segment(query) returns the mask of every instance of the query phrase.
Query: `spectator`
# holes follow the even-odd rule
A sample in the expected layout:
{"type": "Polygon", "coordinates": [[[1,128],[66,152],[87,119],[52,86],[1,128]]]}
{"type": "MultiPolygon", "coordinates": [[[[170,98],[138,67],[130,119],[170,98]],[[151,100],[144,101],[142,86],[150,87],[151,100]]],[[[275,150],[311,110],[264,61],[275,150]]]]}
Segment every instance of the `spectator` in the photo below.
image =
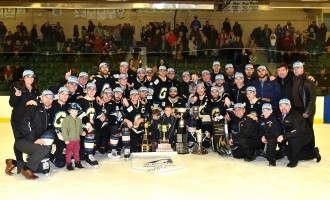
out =
{"type": "Polygon", "coordinates": [[[278,25],[277,23],[277,27],[275,29],[275,33],[278,40],[280,40],[283,36],[284,33],[282,28],[279,23],[278,25]]]}
{"type": "Polygon", "coordinates": [[[62,52],[63,50],[64,44],[66,39],[65,36],[63,29],[64,28],[60,28],[58,29],[54,29],[55,32],[54,37],[56,44],[57,50],[58,52],[62,52]]]}
{"type": "Polygon", "coordinates": [[[47,44],[48,43],[52,40],[52,28],[49,24],[49,21],[46,21],[45,24],[42,25],[40,31],[41,29],[41,32],[43,36],[43,42],[47,44]]]}
{"type": "Polygon", "coordinates": [[[181,22],[181,23],[178,28],[178,31],[183,33],[183,37],[186,38],[186,33],[187,35],[188,30],[184,23],[185,22],[181,22]]]}
{"type": "Polygon", "coordinates": [[[5,70],[4,73],[5,80],[4,81],[9,84],[9,85],[13,83],[13,72],[10,65],[7,65],[5,70]]]}
{"type": "Polygon", "coordinates": [[[319,90],[320,90],[322,96],[323,95],[327,95],[328,93],[328,89],[330,85],[330,84],[329,80],[330,82],[329,76],[325,73],[325,69],[323,66],[322,69],[321,67],[318,75],[317,75],[315,79],[316,79],[316,85],[319,90]]]}
{"type": "Polygon", "coordinates": [[[212,49],[216,49],[217,47],[216,48],[216,44],[218,37],[218,32],[214,27],[214,25],[211,25],[211,33],[209,38],[208,39],[210,44],[210,48],[212,49]]]}
{"type": "Polygon", "coordinates": [[[93,30],[95,37],[97,35],[102,39],[104,37],[103,32],[104,29],[101,22],[98,22],[98,26],[94,28],[94,32],[93,30]]]}
{"type": "Polygon", "coordinates": [[[94,53],[102,53],[104,45],[103,39],[98,35],[96,33],[95,38],[96,39],[92,42],[93,44],[94,53]]]}
{"type": "Polygon", "coordinates": [[[88,21],[88,26],[87,30],[88,34],[90,34],[94,32],[95,26],[92,21],[88,21]]]}
{"type": "Polygon", "coordinates": [[[325,47],[325,43],[327,31],[327,27],[326,27],[325,23],[322,23],[319,29],[317,35],[318,33],[318,41],[321,43],[319,43],[322,50],[323,50],[323,47],[325,47]]]}
{"type": "Polygon", "coordinates": [[[190,28],[193,29],[195,25],[199,30],[201,28],[201,24],[200,21],[199,21],[197,16],[195,14],[194,19],[191,23],[190,28]]]}
{"type": "Polygon", "coordinates": [[[79,29],[77,25],[74,25],[73,30],[73,40],[76,44],[78,42],[79,34],[79,29]]]}
{"type": "Polygon", "coordinates": [[[225,18],[225,20],[222,25],[222,27],[227,34],[229,34],[231,30],[231,25],[228,18],[225,18]]]}
{"type": "Polygon", "coordinates": [[[88,31],[85,26],[82,26],[81,33],[82,38],[83,40],[88,33],[88,31]]]}
{"type": "Polygon", "coordinates": [[[240,36],[238,37],[242,38],[243,30],[243,29],[240,24],[236,21],[234,25],[233,26],[233,34],[236,36],[240,36]]]}
{"type": "Polygon", "coordinates": [[[37,25],[35,24],[33,24],[33,26],[31,30],[31,42],[36,43],[38,38],[39,38],[37,30],[37,25]]]}
{"type": "Polygon", "coordinates": [[[269,45],[269,40],[271,33],[272,35],[272,31],[268,26],[268,24],[266,24],[265,23],[264,28],[262,31],[262,43],[264,48],[267,49],[269,45]]]}
{"type": "Polygon", "coordinates": [[[2,21],[0,21],[0,47],[5,41],[5,37],[7,32],[7,28],[6,27],[2,21]]]}

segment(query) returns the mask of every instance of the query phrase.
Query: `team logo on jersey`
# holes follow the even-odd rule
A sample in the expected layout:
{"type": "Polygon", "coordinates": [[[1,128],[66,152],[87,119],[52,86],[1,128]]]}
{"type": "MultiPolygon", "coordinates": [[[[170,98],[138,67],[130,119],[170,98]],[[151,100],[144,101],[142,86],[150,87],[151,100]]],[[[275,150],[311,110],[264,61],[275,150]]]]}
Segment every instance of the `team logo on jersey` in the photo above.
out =
{"type": "Polygon", "coordinates": [[[89,118],[90,120],[94,120],[95,114],[95,108],[88,108],[86,112],[86,114],[89,118]]]}
{"type": "Polygon", "coordinates": [[[161,88],[159,95],[159,99],[161,100],[165,99],[167,92],[167,87],[162,87],[164,88],[161,88]]]}
{"type": "Polygon", "coordinates": [[[211,117],[212,115],[212,120],[215,121],[215,118],[219,116],[220,116],[220,112],[219,108],[214,108],[213,110],[212,108],[211,117]]]}
{"type": "MultiPolygon", "coordinates": [[[[142,115],[138,114],[134,117],[134,122],[137,120],[141,118],[141,116],[142,115]]],[[[135,129],[139,127],[139,125],[133,125],[133,129],[134,127],[135,129]]]]}
{"type": "Polygon", "coordinates": [[[61,125],[63,120],[67,115],[65,111],[60,111],[56,113],[54,119],[53,124],[54,128],[59,129],[61,129],[61,125]]]}

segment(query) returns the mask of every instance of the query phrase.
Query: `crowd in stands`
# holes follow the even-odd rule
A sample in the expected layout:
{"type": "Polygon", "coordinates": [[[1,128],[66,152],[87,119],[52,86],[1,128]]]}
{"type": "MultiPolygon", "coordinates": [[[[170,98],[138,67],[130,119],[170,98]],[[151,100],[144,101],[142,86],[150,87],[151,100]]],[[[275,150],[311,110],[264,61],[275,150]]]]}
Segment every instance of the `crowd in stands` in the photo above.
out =
{"type": "MultiPolygon", "coordinates": [[[[86,61],[90,60],[89,54],[100,54],[98,61],[109,62],[109,55],[114,54],[118,55],[132,47],[137,56],[141,51],[141,47],[145,47],[148,60],[158,60],[160,56],[166,59],[170,58],[179,61],[185,59],[192,62],[198,60],[206,58],[217,59],[223,60],[228,63],[233,63],[235,68],[243,70],[245,65],[249,63],[254,64],[258,64],[257,51],[261,50],[267,54],[269,63],[276,63],[282,61],[287,63],[291,63],[296,60],[305,61],[308,54],[323,52],[330,50],[330,36],[326,39],[327,28],[323,22],[319,28],[315,21],[304,31],[297,30],[289,20],[283,27],[279,24],[273,28],[266,23],[263,28],[257,27],[249,34],[248,41],[245,45],[242,40],[244,29],[244,25],[239,24],[237,21],[232,25],[228,18],[225,19],[219,32],[214,25],[205,20],[205,25],[199,21],[198,16],[194,16],[194,20],[188,26],[183,22],[175,24],[172,30],[171,24],[165,21],[161,22],[151,22],[141,28],[140,35],[140,41],[135,42],[134,37],[137,34],[134,26],[128,23],[120,24],[116,26],[110,26],[104,25],[100,22],[96,25],[90,20],[87,26],[83,26],[73,25],[73,36],[67,36],[65,30],[59,22],[55,24],[51,24],[47,20],[39,29],[35,23],[30,31],[26,27],[22,22],[16,26],[16,31],[7,30],[6,25],[0,21],[0,41],[1,49],[6,60],[17,59],[21,57],[28,58],[42,47],[45,50],[52,52],[63,53],[63,64],[70,65],[75,61],[72,53],[82,53],[86,61]]],[[[12,82],[11,76],[12,72],[6,68],[9,66],[1,66],[0,82],[12,82]]],[[[135,62],[133,67],[138,68],[141,63],[135,62]]],[[[124,56],[118,58],[118,63],[125,59],[124,56]]]]}

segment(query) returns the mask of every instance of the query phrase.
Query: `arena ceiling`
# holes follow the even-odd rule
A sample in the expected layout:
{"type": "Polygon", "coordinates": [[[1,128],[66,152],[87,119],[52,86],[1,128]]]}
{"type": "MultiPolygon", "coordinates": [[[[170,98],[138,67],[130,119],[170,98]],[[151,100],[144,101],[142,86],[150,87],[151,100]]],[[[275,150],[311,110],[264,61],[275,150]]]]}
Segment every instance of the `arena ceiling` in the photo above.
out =
{"type": "MultiPolygon", "coordinates": [[[[231,0],[194,0],[196,1],[182,0],[169,1],[163,0],[92,0],[2,0],[0,7],[33,8],[50,9],[54,8],[59,9],[79,9],[83,8],[98,9],[103,9],[107,8],[116,9],[156,9],[189,10],[193,9],[202,10],[220,10],[233,1],[231,0]]],[[[302,9],[300,8],[309,9],[330,9],[330,0],[254,0],[260,5],[265,6],[271,8],[293,8],[302,9]]],[[[235,0],[238,1],[247,1],[251,2],[252,0],[235,0]]]]}

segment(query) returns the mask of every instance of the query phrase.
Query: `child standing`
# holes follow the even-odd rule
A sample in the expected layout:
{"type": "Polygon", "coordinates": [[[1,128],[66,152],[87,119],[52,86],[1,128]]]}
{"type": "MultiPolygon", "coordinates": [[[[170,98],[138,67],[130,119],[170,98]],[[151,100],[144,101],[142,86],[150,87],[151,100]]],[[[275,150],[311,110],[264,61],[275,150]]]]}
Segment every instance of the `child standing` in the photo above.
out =
{"type": "Polygon", "coordinates": [[[71,170],[75,170],[74,169],[71,162],[72,155],[75,161],[75,167],[80,169],[85,168],[81,165],[79,153],[80,149],[80,136],[83,132],[82,121],[81,119],[77,117],[78,111],[80,110],[80,106],[76,103],[70,103],[68,111],[70,115],[64,118],[64,119],[61,126],[62,130],[63,138],[65,142],[66,146],[66,161],[67,169],[71,171],[71,170]]]}

